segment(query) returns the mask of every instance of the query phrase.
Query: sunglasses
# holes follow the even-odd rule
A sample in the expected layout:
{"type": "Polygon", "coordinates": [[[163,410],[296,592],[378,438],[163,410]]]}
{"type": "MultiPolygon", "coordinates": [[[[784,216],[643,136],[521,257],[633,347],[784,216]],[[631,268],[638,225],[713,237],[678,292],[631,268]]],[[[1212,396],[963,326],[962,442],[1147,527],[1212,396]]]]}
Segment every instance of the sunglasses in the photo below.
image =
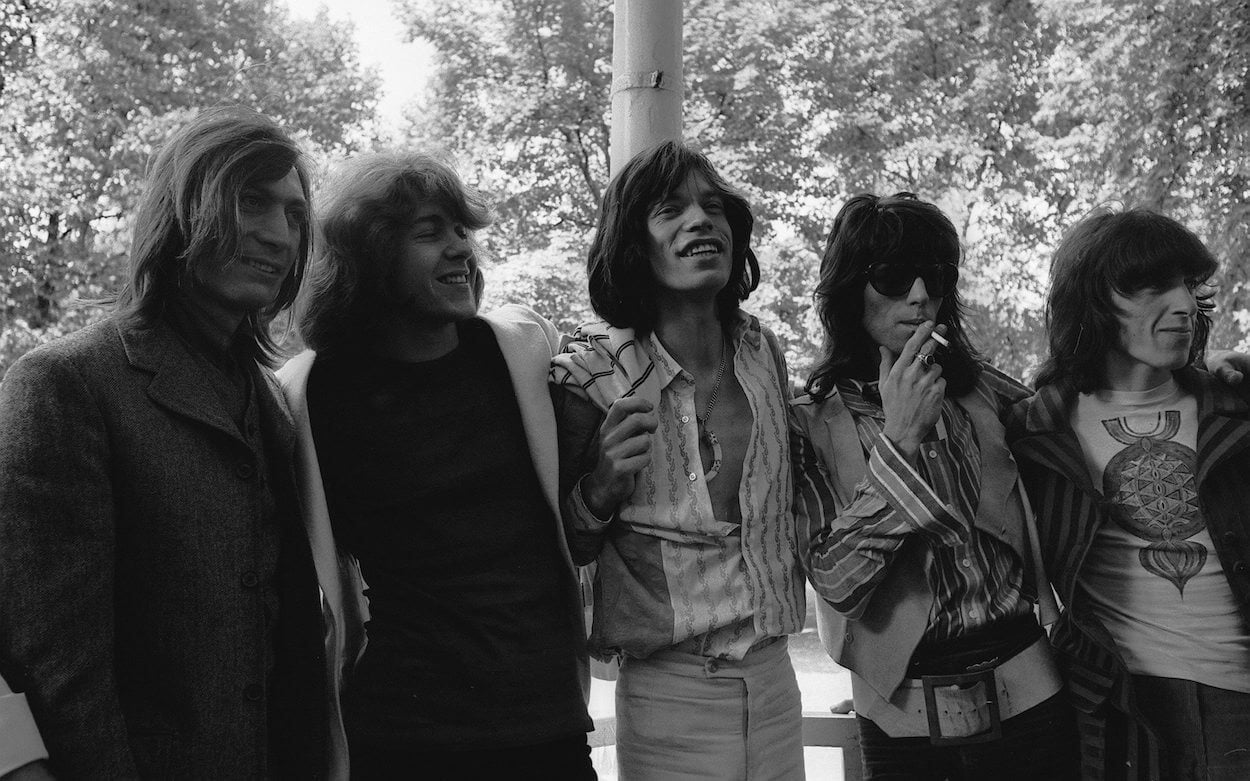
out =
{"type": "Polygon", "coordinates": [[[889,297],[896,297],[908,294],[917,278],[923,279],[928,296],[935,298],[944,297],[952,293],[959,278],[958,268],[954,264],[942,262],[936,263],[882,263],[872,263],[864,272],[868,281],[879,294],[889,297]]]}

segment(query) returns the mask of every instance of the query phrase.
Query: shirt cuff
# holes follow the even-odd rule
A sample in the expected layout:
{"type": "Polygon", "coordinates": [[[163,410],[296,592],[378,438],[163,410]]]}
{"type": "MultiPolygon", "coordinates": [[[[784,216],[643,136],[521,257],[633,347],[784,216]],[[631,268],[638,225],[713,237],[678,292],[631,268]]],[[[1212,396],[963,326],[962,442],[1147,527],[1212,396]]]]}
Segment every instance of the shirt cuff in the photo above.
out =
{"type": "Polygon", "coordinates": [[[869,459],[868,468],[870,482],[896,511],[916,527],[917,531],[931,536],[944,545],[961,545],[968,539],[968,524],[940,498],[887,437],[879,435],[869,459]]]}
{"type": "Polygon", "coordinates": [[[582,486],[585,476],[575,484],[569,499],[569,506],[574,516],[573,520],[575,528],[580,531],[596,533],[605,531],[612,519],[605,520],[601,519],[588,508],[583,497],[582,486]]]}
{"type": "Polygon", "coordinates": [[[0,694],[0,776],[32,762],[49,757],[24,694],[0,694]]]}

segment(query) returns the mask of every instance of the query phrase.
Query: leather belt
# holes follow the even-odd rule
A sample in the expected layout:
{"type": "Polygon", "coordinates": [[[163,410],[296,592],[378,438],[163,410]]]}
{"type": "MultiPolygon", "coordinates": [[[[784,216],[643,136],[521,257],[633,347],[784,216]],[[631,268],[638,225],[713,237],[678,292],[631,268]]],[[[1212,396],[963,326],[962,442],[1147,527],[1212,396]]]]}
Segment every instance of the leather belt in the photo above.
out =
{"type": "Polygon", "coordinates": [[[953,675],[938,675],[904,679],[887,703],[880,698],[871,706],[863,713],[891,737],[928,736],[933,745],[950,746],[990,741],[1001,737],[1002,722],[1031,708],[1051,697],[1061,689],[1062,683],[1045,637],[1041,637],[1019,653],[997,666],[953,675]]]}

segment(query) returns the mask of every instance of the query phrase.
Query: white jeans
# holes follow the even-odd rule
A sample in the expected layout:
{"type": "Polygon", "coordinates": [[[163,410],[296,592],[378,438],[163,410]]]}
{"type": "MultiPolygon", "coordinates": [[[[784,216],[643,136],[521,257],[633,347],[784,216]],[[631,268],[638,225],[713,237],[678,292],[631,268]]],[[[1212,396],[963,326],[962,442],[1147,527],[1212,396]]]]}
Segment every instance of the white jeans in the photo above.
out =
{"type": "Polygon", "coordinates": [[[750,653],[741,661],[722,661],[671,650],[661,651],[645,659],[625,659],[616,685],[617,759],[620,781],[673,781],[695,779],[714,781],[800,781],[805,778],[801,723],[801,698],[784,637],[750,653]]]}

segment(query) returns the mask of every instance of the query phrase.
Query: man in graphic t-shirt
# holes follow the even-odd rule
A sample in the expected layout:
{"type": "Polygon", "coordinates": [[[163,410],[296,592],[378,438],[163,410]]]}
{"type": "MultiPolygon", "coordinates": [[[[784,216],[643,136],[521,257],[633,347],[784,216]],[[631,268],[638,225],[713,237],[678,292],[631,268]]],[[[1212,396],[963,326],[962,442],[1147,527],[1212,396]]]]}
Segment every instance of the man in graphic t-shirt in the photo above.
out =
{"type": "Polygon", "coordinates": [[[1039,376],[1037,396],[1021,404],[1011,434],[1028,490],[1036,505],[1045,565],[1067,609],[1051,636],[1068,665],[1069,686],[1082,717],[1083,776],[1090,778],[1250,779],[1250,453],[1250,414],[1244,389],[1228,387],[1199,368],[1210,323],[1207,283],[1218,263],[1195,235],[1169,218],[1144,210],[1097,213],[1076,226],[1056,251],[1048,307],[1050,355],[1039,376]]]}

